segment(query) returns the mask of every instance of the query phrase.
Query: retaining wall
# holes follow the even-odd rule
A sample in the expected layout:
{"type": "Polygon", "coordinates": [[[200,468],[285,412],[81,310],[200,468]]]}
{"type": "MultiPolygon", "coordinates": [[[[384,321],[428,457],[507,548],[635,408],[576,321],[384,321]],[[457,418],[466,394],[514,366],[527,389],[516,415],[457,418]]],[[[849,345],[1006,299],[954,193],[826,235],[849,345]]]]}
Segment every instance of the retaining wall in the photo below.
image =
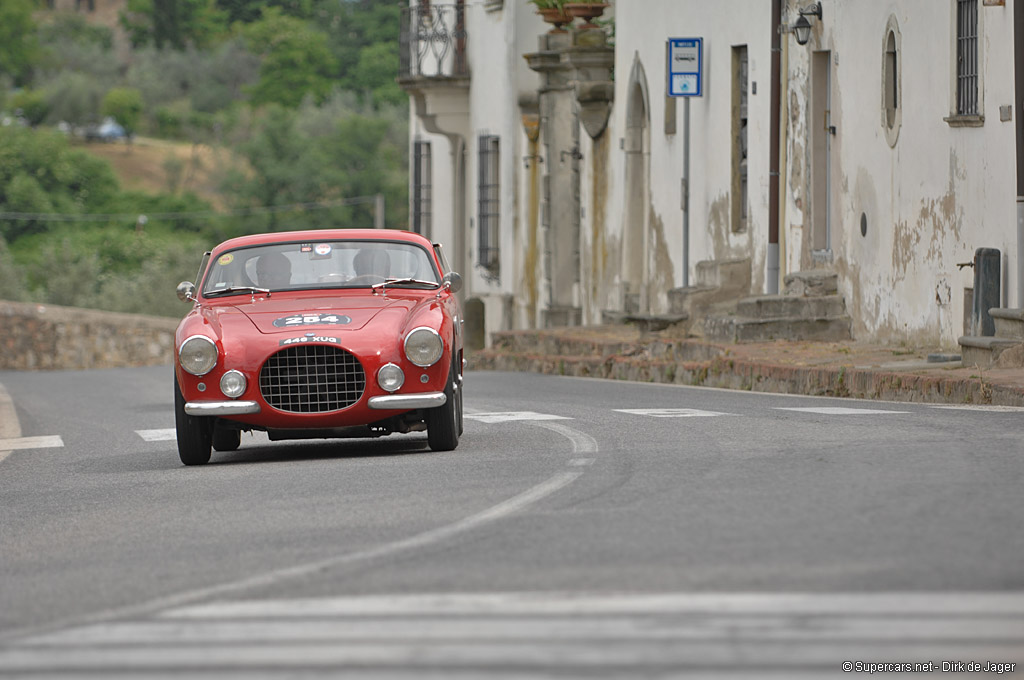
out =
{"type": "Polygon", "coordinates": [[[129,314],[29,303],[0,302],[0,370],[25,370],[56,369],[73,370],[170,364],[173,357],[173,339],[178,320],[171,318],[129,314]]]}

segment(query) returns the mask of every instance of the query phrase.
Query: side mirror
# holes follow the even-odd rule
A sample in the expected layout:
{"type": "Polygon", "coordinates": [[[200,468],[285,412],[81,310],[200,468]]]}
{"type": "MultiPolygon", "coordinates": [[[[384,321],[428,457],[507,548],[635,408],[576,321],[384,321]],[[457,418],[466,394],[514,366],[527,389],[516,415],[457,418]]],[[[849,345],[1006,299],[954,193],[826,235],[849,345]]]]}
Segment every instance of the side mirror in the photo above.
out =
{"type": "Polygon", "coordinates": [[[447,284],[449,290],[453,293],[457,293],[463,288],[463,280],[460,274],[456,272],[450,272],[443,277],[443,284],[447,284]]]}
{"type": "Polygon", "coordinates": [[[179,299],[183,301],[195,301],[195,287],[193,283],[188,281],[183,281],[177,285],[176,292],[179,299]]]}

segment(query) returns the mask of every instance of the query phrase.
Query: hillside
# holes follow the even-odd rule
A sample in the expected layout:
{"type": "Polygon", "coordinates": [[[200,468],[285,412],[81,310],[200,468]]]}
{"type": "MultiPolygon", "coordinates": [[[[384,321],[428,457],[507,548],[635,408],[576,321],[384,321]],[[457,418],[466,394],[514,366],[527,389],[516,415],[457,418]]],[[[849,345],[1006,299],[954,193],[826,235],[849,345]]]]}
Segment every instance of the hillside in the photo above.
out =
{"type": "Polygon", "coordinates": [[[225,149],[187,143],[136,137],[132,144],[95,142],[82,144],[78,147],[110,163],[124,188],[152,193],[190,191],[208,201],[216,208],[224,208],[225,200],[217,188],[225,170],[238,161],[225,149]]]}

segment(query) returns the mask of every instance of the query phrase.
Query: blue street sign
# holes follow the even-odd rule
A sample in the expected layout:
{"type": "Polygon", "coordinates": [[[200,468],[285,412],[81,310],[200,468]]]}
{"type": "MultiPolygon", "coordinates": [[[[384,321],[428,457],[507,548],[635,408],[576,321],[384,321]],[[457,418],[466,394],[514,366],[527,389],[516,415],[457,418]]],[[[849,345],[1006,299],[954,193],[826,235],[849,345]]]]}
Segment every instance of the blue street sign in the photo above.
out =
{"type": "Polygon", "coordinates": [[[703,38],[670,38],[668,48],[668,96],[685,97],[702,96],[702,50],[703,38]]]}

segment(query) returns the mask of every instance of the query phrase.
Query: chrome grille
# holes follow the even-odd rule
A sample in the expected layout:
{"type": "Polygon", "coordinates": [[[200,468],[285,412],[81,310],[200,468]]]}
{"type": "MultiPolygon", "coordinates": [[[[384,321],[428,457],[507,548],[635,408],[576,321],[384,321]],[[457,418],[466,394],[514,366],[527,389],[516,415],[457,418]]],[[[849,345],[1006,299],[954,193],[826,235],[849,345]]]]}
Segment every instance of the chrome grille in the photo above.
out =
{"type": "Polygon", "coordinates": [[[259,377],[260,390],[263,397],[271,406],[282,411],[297,413],[320,413],[338,410],[350,406],[360,399],[365,387],[365,372],[356,357],[344,350],[333,346],[304,344],[288,347],[271,356],[262,367],[259,377]]]}

